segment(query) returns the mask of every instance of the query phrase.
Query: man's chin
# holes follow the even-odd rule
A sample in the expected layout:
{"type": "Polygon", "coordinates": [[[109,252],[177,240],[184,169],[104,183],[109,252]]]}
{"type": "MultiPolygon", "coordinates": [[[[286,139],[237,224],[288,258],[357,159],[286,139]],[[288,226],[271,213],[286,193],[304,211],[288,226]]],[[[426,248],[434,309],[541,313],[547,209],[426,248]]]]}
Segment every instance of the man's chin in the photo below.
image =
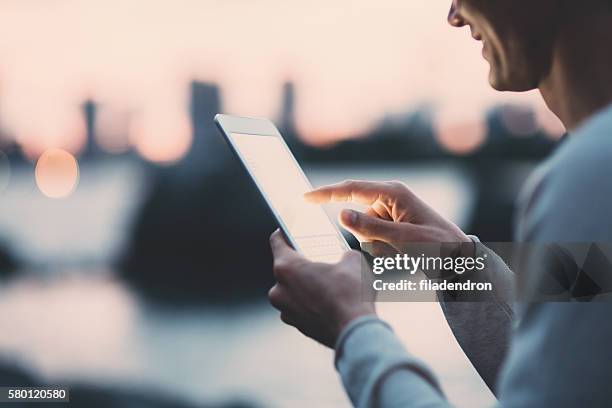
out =
{"type": "Polygon", "coordinates": [[[500,75],[497,75],[497,72],[492,68],[489,75],[489,83],[491,87],[497,91],[504,92],[525,92],[530,91],[537,88],[537,84],[535,85],[530,82],[532,81],[524,81],[513,79],[508,78],[504,78],[500,75]]]}
{"type": "Polygon", "coordinates": [[[502,86],[500,81],[495,77],[491,75],[489,77],[489,83],[492,88],[497,91],[505,91],[508,89],[506,89],[502,86]]]}

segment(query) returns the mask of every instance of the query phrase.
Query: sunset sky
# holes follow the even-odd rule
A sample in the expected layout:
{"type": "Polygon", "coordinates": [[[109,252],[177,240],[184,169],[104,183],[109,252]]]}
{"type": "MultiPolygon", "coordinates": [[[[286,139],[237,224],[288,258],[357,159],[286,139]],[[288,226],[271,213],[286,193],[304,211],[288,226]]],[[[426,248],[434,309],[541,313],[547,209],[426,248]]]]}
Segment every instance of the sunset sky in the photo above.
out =
{"type": "Polygon", "coordinates": [[[308,141],[321,142],[357,133],[385,114],[404,111],[427,101],[436,107],[437,125],[443,129],[479,129],[464,125],[480,121],[486,108],[503,100],[541,107],[537,94],[499,94],[487,87],[488,66],[480,54],[481,44],[471,39],[468,29],[458,30],[447,25],[446,17],[450,1],[404,0],[282,0],[182,0],[166,1],[136,0],[3,0],[0,4],[0,124],[35,154],[52,146],[75,150],[82,141],[79,104],[90,96],[117,117],[129,113],[139,125],[136,131],[140,150],[154,152],[157,145],[179,152],[186,144],[187,87],[190,79],[218,82],[222,89],[224,111],[244,115],[277,116],[282,82],[292,80],[296,85],[298,126],[308,141]]]}

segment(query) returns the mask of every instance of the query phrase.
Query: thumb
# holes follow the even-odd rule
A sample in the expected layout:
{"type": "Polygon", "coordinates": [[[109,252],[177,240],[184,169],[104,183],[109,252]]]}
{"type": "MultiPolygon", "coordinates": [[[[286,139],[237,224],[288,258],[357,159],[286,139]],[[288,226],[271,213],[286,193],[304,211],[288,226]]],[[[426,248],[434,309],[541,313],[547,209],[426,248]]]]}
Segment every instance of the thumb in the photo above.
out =
{"type": "Polygon", "coordinates": [[[397,242],[401,242],[402,232],[402,228],[410,225],[406,223],[397,223],[372,216],[352,210],[343,210],[340,215],[340,221],[343,227],[359,237],[368,241],[380,241],[388,243],[397,242]]]}
{"type": "Polygon", "coordinates": [[[290,256],[296,253],[294,249],[288,244],[282,232],[278,228],[270,237],[270,245],[274,259],[278,259],[277,258],[290,256]]]}

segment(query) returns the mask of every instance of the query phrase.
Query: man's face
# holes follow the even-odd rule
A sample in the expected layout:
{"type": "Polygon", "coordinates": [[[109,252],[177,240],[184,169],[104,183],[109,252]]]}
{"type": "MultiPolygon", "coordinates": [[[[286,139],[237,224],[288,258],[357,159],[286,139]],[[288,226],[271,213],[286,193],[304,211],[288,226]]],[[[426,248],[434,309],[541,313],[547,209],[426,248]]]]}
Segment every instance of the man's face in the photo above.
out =
{"type": "Polygon", "coordinates": [[[453,0],[448,18],[450,24],[456,27],[469,26],[474,39],[483,43],[483,56],[490,64],[489,82],[493,88],[502,91],[526,91],[536,88],[550,68],[554,34],[557,21],[554,16],[555,0],[453,0]]]}

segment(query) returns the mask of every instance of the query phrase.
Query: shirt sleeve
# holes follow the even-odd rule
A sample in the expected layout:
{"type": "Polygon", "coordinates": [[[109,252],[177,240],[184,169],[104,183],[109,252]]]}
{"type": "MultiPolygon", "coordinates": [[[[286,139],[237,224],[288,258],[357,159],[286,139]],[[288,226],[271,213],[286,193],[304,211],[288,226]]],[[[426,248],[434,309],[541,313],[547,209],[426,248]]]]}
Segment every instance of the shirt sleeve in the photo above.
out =
{"type": "Polygon", "coordinates": [[[449,406],[443,394],[436,378],[426,365],[408,353],[391,329],[386,323],[374,316],[366,316],[353,321],[344,329],[336,344],[336,365],[350,399],[355,407],[424,407],[433,408],[449,406]]]}
{"type": "MultiPolygon", "coordinates": [[[[528,300],[520,303],[517,310],[519,318],[513,332],[510,350],[501,370],[498,383],[499,399],[498,408],[534,408],[611,407],[612,389],[609,382],[612,377],[612,334],[610,293],[606,293],[599,302],[547,302],[528,300]]],[[[611,242],[612,218],[608,216],[612,205],[612,185],[608,171],[601,170],[610,168],[609,149],[595,149],[589,144],[589,135],[573,136],[587,145],[574,148],[557,158],[558,164],[549,177],[542,179],[530,193],[519,219],[519,240],[533,243],[586,242],[611,242]]],[[[374,317],[357,319],[347,327],[338,340],[336,364],[348,393],[356,407],[397,407],[438,408],[449,406],[434,376],[427,367],[407,351],[386,324],[374,317]]],[[[523,288],[538,288],[547,273],[555,273],[536,259],[529,258],[520,274],[530,278],[523,288]]]]}
{"type": "MultiPolygon", "coordinates": [[[[600,407],[609,406],[612,399],[612,390],[609,386],[609,380],[612,376],[612,348],[608,347],[612,339],[612,325],[608,324],[611,308],[609,302],[593,303],[533,303],[526,306],[525,312],[515,336],[511,351],[500,377],[498,408],[543,408],[600,407]]],[[[373,316],[356,319],[343,332],[338,341],[336,349],[336,365],[351,401],[356,407],[407,408],[447,408],[452,407],[445,398],[435,377],[427,367],[406,350],[386,323],[373,316]]]]}
{"type": "Polygon", "coordinates": [[[476,370],[492,392],[497,395],[496,385],[503,362],[508,352],[514,319],[515,275],[498,255],[479,241],[477,237],[469,236],[475,244],[475,256],[487,258],[486,269],[478,272],[478,277],[474,273],[458,275],[454,281],[461,282],[471,279],[492,283],[493,290],[479,295],[457,291],[438,291],[438,297],[441,308],[450,327],[457,341],[476,370]]]}

